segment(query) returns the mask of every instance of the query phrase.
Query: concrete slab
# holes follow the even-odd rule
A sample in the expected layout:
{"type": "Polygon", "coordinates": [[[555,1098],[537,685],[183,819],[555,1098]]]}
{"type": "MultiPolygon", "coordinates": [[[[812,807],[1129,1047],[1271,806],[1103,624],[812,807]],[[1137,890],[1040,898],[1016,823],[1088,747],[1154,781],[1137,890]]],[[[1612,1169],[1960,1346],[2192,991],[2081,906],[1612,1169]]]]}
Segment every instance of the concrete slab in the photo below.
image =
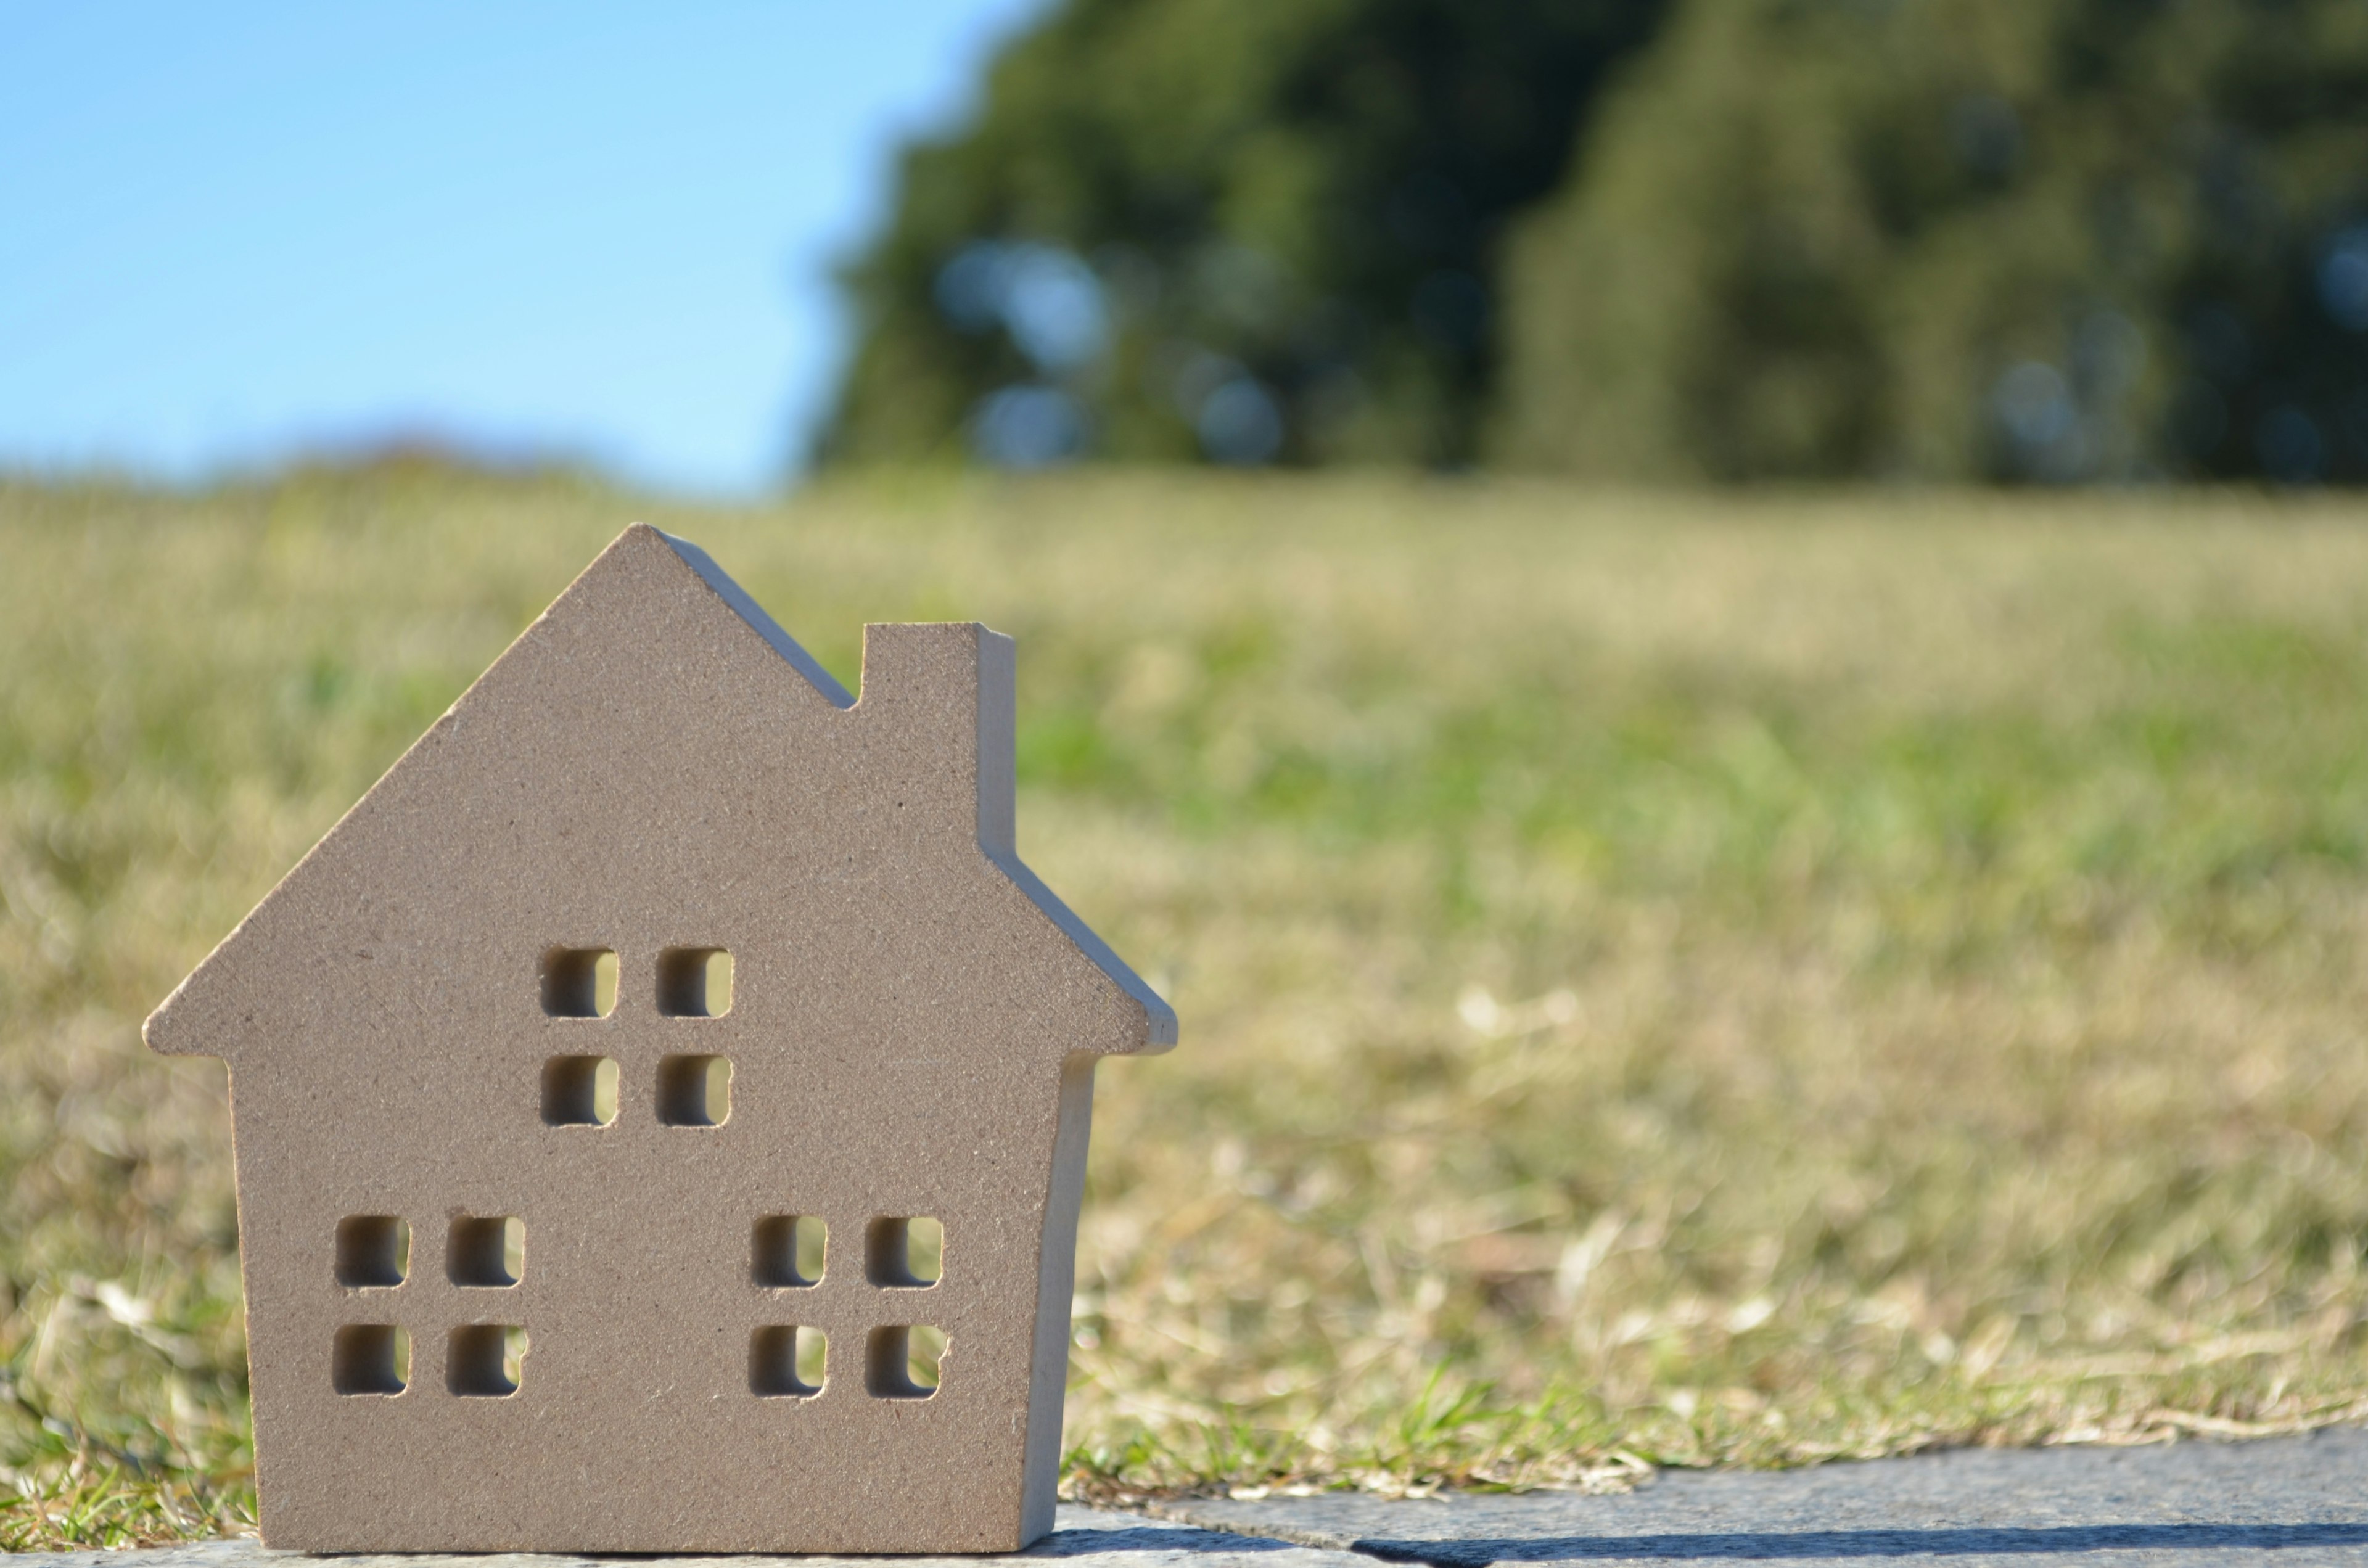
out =
{"type": "MultiPolygon", "coordinates": [[[[339,1568],[577,1568],[630,1563],[632,1568],[716,1568],[720,1562],[754,1568],[830,1568],[836,1564],[924,1568],[951,1562],[970,1564],[1005,1560],[994,1557],[923,1557],[881,1558],[752,1555],[731,1558],[647,1556],[616,1559],[567,1554],[381,1554],[324,1556],[267,1548],[257,1540],[242,1539],[139,1551],[18,1554],[8,1558],[9,1568],[292,1568],[314,1562],[339,1568]]],[[[1016,1559],[1064,1558],[1072,1568],[1372,1568],[1372,1559],[1273,1540],[1208,1530],[1141,1517],[1062,1506],[1054,1529],[1016,1559]]]]}
{"type": "Polygon", "coordinates": [[[2032,1564],[2078,1552],[2099,1562],[2213,1568],[2220,1564],[2368,1564],[2368,1432],[2345,1430],[2239,1443],[2184,1442],[2169,1447],[1959,1452],[1783,1472],[1663,1472],[1632,1494],[1593,1497],[1560,1494],[1472,1494],[1399,1502],[1353,1494],[1158,1505],[1161,1517],[1205,1528],[1236,1530],[1437,1568],[1484,1568],[1487,1564],[1711,1559],[1873,1564],[1907,1557],[1945,1557],[1959,1564],[2032,1564]]]}
{"type": "MultiPolygon", "coordinates": [[[[2305,1568],[2317,1564],[2368,1565],[2368,1431],[2347,1430],[2241,1443],[2186,1442],[2169,1448],[1971,1451],[1786,1472],[1664,1472],[1627,1496],[1468,1494],[1400,1502],[1349,1494],[1254,1501],[1197,1500],[1154,1505],[1154,1518],[1063,1506],[1053,1532],[1017,1557],[1073,1559],[1077,1568],[1375,1568],[1376,1561],[1457,1568],[1497,1564],[1738,1559],[1770,1563],[1887,1564],[1903,1558],[1944,1558],[1956,1564],[2037,1566],[2075,1553],[2098,1565],[2159,1564],[2186,1568],[2305,1568]]],[[[239,1540],[148,1551],[21,1554],[9,1568],[286,1568],[318,1561],[343,1568],[589,1568],[620,1560],[567,1554],[312,1556],[239,1540]]],[[[816,1568],[883,1562],[876,1558],[750,1556],[734,1560],[755,1568],[816,1568]]],[[[633,1568],[716,1568],[713,1557],[634,1557],[633,1568]]],[[[911,1556],[885,1561],[919,1568],[996,1559],[911,1556]]]]}

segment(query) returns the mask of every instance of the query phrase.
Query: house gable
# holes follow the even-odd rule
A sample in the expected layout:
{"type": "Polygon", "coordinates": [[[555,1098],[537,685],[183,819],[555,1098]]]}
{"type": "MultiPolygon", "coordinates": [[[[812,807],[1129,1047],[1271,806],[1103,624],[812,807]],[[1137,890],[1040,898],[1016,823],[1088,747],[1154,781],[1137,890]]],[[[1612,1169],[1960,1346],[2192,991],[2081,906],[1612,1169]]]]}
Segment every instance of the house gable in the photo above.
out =
{"type": "Polygon", "coordinates": [[[882,965],[905,964],[911,984],[841,973],[882,986],[883,1015],[956,1003],[1009,1014],[1035,1007],[1058,1020],[1045,1038],[1058,1049],[1100,1054],[1162,1050],[1176,1039],[1173,1012],[1018,860],[1012,846],[1012,643],[975,624],[867,626],[861,700],[852,698],[702,551],[639,523],[625,531],[427,732],[150,1017],[143,1032],[153,1050],[232,1058],[302,1049],[359,1011],[393,1020],[419,1017],[439,922],[514,904],[521,920],[547,910],[554,943],[635,900],[689,926],[709,907],[871,923],[882,965]],[[938,888],[961,900],[962,918],[936,918],[938,888]],[[961,997],[926,994],[959,975],[961,997]]]}

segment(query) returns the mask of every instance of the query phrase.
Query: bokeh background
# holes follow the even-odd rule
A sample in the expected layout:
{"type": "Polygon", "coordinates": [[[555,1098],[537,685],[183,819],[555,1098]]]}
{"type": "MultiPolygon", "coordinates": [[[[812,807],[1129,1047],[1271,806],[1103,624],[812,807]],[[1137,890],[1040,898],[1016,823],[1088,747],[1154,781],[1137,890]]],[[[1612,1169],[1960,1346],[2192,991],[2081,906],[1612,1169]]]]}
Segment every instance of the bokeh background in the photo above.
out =
{"type": "Polygon", "coordinates": [[[2221,1440],[2368,1418],[2368,6],[2341,0],[897,0],[870,6],[0,8],[0,1546],[162,1540],[248,1527],[254,1498],[222,1069],[144,1053],[138,1021],[607,541],[636,517],[699,540],[851,687],[865,620],[977,618],[1019,636],[1021,853],[1178,1006],[1180,1050],[1103,1073],[1074,1316],[1068,1492],[1623,1485],[1650,1465],[1805,1463],[1951,1444],[2221,1440]]]}
{"type": "Polygon", "coordinates": [[[1019,469],[1087,460],[1486,468],[1649,481],[2354,482],[2368,474],[2367,25],[2355,0],[895,0],[862,10],[708,4],[664,17],[543,6],[63,11],[10,7],[0,150],[12,215],[0,238],[0,456],[34,469],[108,464],[183,479],[405,437],[484,455],[585,460],[642,481],[747,496],[819,465],[974,461],[1019,469]]]}

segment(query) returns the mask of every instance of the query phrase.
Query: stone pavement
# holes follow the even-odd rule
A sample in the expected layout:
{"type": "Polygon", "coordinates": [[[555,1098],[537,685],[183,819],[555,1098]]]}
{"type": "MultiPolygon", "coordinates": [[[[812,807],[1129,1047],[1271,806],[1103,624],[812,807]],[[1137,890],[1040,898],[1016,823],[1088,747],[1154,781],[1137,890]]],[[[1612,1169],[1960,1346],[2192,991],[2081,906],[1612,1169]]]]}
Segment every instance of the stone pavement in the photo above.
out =
{"type": "Polygon", "coordinates": [[[1061,1506],[1055,1531],[1017,1559],[915,1557],[892,1559],[818,1556],[659,1556],[597,1557],[570,1554],[360,1554],[320,1557],[270,1550],[253,1540],[225,1540],[137,1551],[22,1554],[7,1558],[9,1568],[301,1568],[315,1562],[328,1568],[824,1568],[841,1563],[867,1568],[929,1568],[933,1565],[1048,1558],[1069,1559],[1063,1568],[1233,1568],[1239,1563],[1258,1568],[1377,1568],[1372,1558],[1266,1539],[1207,1530],[1144,1517],[1061,1506]]]}
{"type": "Polygon", "coordinates": [[[2346,1430],[2239,1443],[2192,1441],[2153,1448],[1972,1450],[1782,1472],[1662,1472],[1633,1494],[1593,1497],[1560,1494],[1468,1494],[1399,1503],[1344,1494],[1301,1499],[1162,1504],[1163,1517],[1437,1568],[1486,1568],[1486,1564],[1730,1559],[1830,1565],[1942,1556],[1955,1564],[2039,1564],[2073,1553],[2103,1564],[2161,1563],[2200,1568],[2226,1564],[2368,1563],[2368,1431],[2346,1430]]]}
{"type": "MultiPolygon", "coordinates": [[[[2170,1447],[1962,1452],[1786,1472],[1663,1472],[1631,1494],[1597,1497],[1539,1494],[1390,1501],[1351,1494],[1158,1504],[1155,1518],[1064,1506],[1058,1529],[1024,1556],[1071,1559],[1063,1568],[1377,1568],[1380,1562],[1439,1567],[1721,1559],[1839,1566],[1944,1557],[1953,1568],[1996,1563],[2038,1568],[2074,1554],[2100,1568],[2142,1564],[2297,1568],[2326,1562],[2368,1566],[2368,1430],[2237,1443],[2184,1442],[2170,1447]]],[[[9,1568],[295,1568],[310,1560],[245,1540],[129,1552],[26,1554],[9,1568]]],[[[489,1557],[397,1556],[324,1560],[340,1568],[575,1568],[598,1559],[508,1554],[489,1557]]],[[[625,1559],[636,1568],[714,1567],[715,1559],[625,1559]]],[[[734,1563],[822,1566],[853,1559],[740,1558],[734,1563]]],[[[980,1561],[912,1558],[902,1564],[980,1561]]]]}

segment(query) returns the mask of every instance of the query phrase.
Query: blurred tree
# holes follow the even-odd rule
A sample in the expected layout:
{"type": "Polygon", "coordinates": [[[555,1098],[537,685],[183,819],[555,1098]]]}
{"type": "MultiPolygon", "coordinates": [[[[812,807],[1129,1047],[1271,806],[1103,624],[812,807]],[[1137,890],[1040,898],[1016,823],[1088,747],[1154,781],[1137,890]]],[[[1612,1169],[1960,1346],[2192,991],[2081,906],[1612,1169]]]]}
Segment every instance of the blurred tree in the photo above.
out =
{"type": "Polygon", "coordinates": [[[974,125],[905,153],[890,226],[844,276],[859,321],[859,347],[817,451],[823,461],[900,459],[970,449],[1022,466],[1085,453],[1131,459],[1471,460],[1499,348],[1497,241],[1508,218],[1561,182],[1580,114],[1610,66],[1649,37],[1663,0],[1068,0],[996,60],[974,125]]]}
{"type": "Polygon", "coordinates": [[[1520,466],[1636,478],[1907,475],[2065,481],[2170,476],[2368,480],[2368,3],[2332,0],[1693,0],[1597,114],[1584,167],[1520,233],[1508,268],[1510,347],[1492,452],[1520,466]]]}

